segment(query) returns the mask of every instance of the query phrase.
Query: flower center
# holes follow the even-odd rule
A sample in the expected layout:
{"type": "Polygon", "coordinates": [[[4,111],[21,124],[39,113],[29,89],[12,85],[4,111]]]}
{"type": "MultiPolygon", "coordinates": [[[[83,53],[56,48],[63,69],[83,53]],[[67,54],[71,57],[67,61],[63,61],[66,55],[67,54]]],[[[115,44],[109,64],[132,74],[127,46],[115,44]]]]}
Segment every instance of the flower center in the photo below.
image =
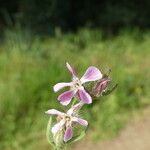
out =
{"type": "Polygon", "coordinates": [[[71,88],[74,90],[76,90],[80,88],[81,86],[82,88],[82,84],[80,80],[78,79],[76,79],[71,82],[73,82],[73,86],[71,88]]]}
{"type": "Polygon", "coordinates": [[[71,119],[71,117],[69,116],[65,116],[65,120],[68,121],[72,120],[71,119]]]}
{"type": "Polygon", "coordinates": [[[65,122],[66,126],[70,126],[72,121],[71,120],[71,116],[67,115],[65,115],[63,119],[65,120],[65,122]]]}

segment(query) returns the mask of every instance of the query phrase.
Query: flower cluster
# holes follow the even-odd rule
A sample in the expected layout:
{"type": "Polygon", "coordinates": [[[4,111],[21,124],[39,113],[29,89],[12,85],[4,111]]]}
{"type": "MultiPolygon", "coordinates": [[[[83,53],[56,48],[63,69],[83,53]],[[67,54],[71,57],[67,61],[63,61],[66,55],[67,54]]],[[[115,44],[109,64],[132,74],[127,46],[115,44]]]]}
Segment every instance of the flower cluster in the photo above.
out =
{"type": "Polygon", "coordinates": [[[74,69],[67,63],[66,62],[66,66],[72,76],[72,81],[70,82],[64,82],[58,83],[53,87],[54,91],[55,92],[56,92],[66,87],[69,87],[69,90],[64,92],[58,96],[58,100],[61,104],[66,106],[72,102],[71,108],[67,111],[65,113],[59,111],[55,109],[51,109],[45,112],[49,115],[54,115],[57,117],[57,121],[51,128],[51,132],[53,136],[54,139],[58,133],[63,132],[63,139],[62,139],[65,143],[70,140],[73,136],[73,127],[77,124],[87,127],[88,126],[88,122],[80,117],[79,114],[79,110],[86,104],[91,104],[92,102],[92,96],[101,96],[103,92],[105,92],[110,81],[110,78],[106,77],[104,77],[99,69],[93,66],[91,66],[85,71],[84,75],[80,78],[78,78],[74,69]],[[94,81],[95,84],[90,92],[87,90],[85,84],[88,82],[92,82],[90,81],[94,81]],[[76,102],[72,99],[78,100],[78,101],[75,105],[74,102],[76,102]]]}

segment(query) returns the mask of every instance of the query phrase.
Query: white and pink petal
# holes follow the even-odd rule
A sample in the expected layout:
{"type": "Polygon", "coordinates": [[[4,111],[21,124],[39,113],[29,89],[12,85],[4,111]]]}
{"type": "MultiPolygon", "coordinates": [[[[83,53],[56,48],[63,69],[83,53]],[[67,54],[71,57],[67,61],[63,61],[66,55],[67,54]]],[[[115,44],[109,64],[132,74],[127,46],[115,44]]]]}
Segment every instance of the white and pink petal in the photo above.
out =
{"type": "Polygon", "coordinates": [[[86,92],[85,89],[79,89],[78,91],[80,99],[83,103],[89,104],[92,103],[92,98],[89,94],[89,93],[86,92]]]}
{"type": "Polygon", "coordinates": [[[65,132],[64,135],[64,141],[66,142],[72,138],[73,136],[73,130],[71,126],[69,127],[67,127],[65,132]]]}
{"type": "Polygon", "coordinates": [[[54,136],[55,136],[58,131],[62,130],[65,124],[65,120],[61,120],[61,121],[54,125],[51,130],[54,136]]]}
{"type": "Polygon", "coordinates": [[[73,121],[78,123],[83,126],[88,126],[88,122],[85,120],[77,117],[73,117],[72,120],[73,121]]]}
{"type": "Polygon", "coordinates": [[[67,112],[68,115],[71,115],[75,113],[79,110],[81,109],[81,108],[84,104],[81,100],[80,102],[70,108],[67,112]]]}
{"type": "Polygon", "coordinates": [[[66,66],[67,68],[71,74],[73,78],[77,78],[76,75],[76,74],[75,70],[71,67],[69,63],[67,61],[66,66]]]}
{"type": "Polygon", "coordinates": [[[72,99],[74,97],[75,93],[74,91],[67,91],[65,92],[60,95],[59,95],[58,99],[62,105],[68,105],[72,99]]]}
{"type": "Polygon", "coordinates": [[[65,114],[55,109],[51,109],[45,112],[45,113],[49,115],[54,115],[63,116],[65,114]]]}
{"type": "Polygon", "coordinates": [[[92,66],[88,68],[85,73],[80,80],[82,84],[83,83],[91,81],[95,81],[98,80],[102,78],[102,74],[99,69],[93,66],[92,66]]]}
{"type": "Polygon", "coordinates": [[[57,83],[53,88],[54,92],[56,92],[65,87],[72,86],[72,83],[67,83],[63,82],[61,83],[57,83]]]}

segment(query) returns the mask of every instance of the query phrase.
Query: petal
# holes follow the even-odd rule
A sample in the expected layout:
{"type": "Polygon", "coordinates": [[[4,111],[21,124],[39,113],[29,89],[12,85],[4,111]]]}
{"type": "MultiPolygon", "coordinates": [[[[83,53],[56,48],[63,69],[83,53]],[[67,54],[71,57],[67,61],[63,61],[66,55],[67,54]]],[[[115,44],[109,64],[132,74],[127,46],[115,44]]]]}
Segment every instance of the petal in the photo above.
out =
{"type": "Polygon", "coordinates": [[[49,110],[44,113],[51,115],[56,115],[61,116],[65,114],[55,109],[51,109],[49,110]]]}
{"type": "Polygon", "coordinates": [[[81,109],[81,108],[84,104],[81,100],[80,102],[70,108],[67,112],[68,115],[71,115],[81,109]]]}
{"type": "Polygon", "coordinates": [[[90,95],[83,89],[79,89],[79,92],[78,90],[80,98],[82,102],[89,104],[92,103],[92,99],[90,95]]]}
{"type": "Polygon", "coordinates": [[[63,83],[58,83],[53,87],[54,91],[55,92],[56,92],[65,87],[73,85],[70,83],[61,82],[63,83]]]}
{"type": "Polygon", "coordinates": [[[73,97],[74,97],[75,93],[74,91],[67,91],[65,92],[60,95],[59,95],[58,99],[62,105],[68,105],[73,97]]]}
{"type": "Polygon", "coordinates": [[[67,128],[64,135],[64,141],[66,142],[72,138],[73,136],[73,132],[72,127],[67,127],[67,128]]]}
{"type": "Polygon", "coordinates": [[[73,117],[72,120],[73,121],[79,123],[79,124],[84,126],[88,126],[88,122],[85,120],[77,117],[73,117]]]}
{"type": "Polygon", "coordinates": [[[51,130],[54,136],[59,130],[63,129],[63,127],[65,123],[64,119],[63,121],[62,119],[61,121],[54,125],[51,130]]]}
{"type": "Polygon", "coordinates": [[[85,73],[80,80],[82,83],[86,83],[85,82],[98,80],[102,78],[102,75],[99,69],[93,66],[92,66],[88,68],[85,73]]]}
{"type": "Polygon", "coordinates": [[[66,66],[67,68],[71,74],[73,78],[77,78],[76,75],[75,71],[74,70],[67,61],[66,66]]]}

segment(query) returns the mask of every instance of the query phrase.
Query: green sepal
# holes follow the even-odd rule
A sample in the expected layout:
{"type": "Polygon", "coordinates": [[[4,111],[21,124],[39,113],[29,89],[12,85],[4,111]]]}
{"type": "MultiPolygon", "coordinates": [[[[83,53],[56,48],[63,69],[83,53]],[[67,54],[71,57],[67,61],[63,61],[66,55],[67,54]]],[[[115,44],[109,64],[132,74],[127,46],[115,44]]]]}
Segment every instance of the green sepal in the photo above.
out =
{"type": "Polygon", "coordinates": [[[71,144],[76,142],[82,139],[86,134],[86,132],[88,128],[88,125],[85,130],[83,130],[80,134],[75,136],[70,140],[66,143],[68,144],[71,144]]]}
{"type": "Polygon", "coordinates": [[[117,88],[118,84],[115,84],[112,88],[107,90],[102,93],[102,96],[106,96],[110,94],[112,92],[117,88]]]}
{"type": "Polygon", "coordinates": [[[59,131],[59,133],[58,131],[54,137],[55,149],[58,150],[64,150],[66,145],[65,144],[64,140],[63,139],[64,135],[64,131],[62,130],[59,131]]]}
{"type": "Polygon", "coordinates": [[[52,117],[50,116],[47,126],[46,135],[48,142],[51,146],[55,147],[54,141],[53,140],[53,136],[51,131],[52,125],[52,117]]]}

